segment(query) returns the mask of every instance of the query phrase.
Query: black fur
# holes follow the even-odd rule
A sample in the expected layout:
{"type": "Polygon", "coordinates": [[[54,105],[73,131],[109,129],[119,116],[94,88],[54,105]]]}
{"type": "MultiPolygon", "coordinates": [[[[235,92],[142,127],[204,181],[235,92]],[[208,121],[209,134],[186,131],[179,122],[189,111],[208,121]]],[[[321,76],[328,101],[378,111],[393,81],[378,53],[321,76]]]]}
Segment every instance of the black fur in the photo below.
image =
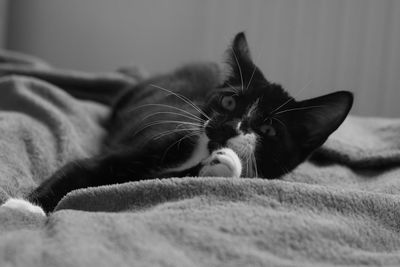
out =
{"type": "Polygon", "coordinates": [[[342,91],[316,98],[298,102],[290,97],[280,85],[269,83],[252,61],[244,34],[239,32],[228,52],[228,64],[232,71],[225,81],[220,81],[221,74],[217,66],[212,64],[196,64],[183,67],[170,74],[155,77],[125,91],[113,106],[113,113],[107,125],[109,134],[105,141],[103,151],[97,156],[68,164],[48,179],[28,196],[29,200],[42,206],[46,212],[52,211],[63,196],[74,189],[155,178],[196,176],[202,167],[202,160],[184,170],[173,171],[173,167],[178,167],[192,155],[199,138],[198,134],[185,137],[190,131],[180,130],[186,128],[197,128],[209,137],[208,147],[210,152],[226,146],[228,140],[238,135],[237,123],[241,121],[240,132],[254,132],[259,138],[254,152],[258,171],[257,176],[265,178],[276,178],[298,166],[317,148],[324,143],[328,137],[344,120],[352,105],[353,98],[351,93],[342,91]],[[209,122],[203,127],[186,125],[178,127],[178,121],[197,123],[189,113],[209,122]],[[221,101],[225,96],[231,96],[237,105],[231,110],[221,107],[221,101]],[[261,131],[263,125],[268,125],[276,131],[275,135],[269,136],[261,131]],[[205,114],[196,109],[176,94],[192,101],[203,110],[205,114]]]}

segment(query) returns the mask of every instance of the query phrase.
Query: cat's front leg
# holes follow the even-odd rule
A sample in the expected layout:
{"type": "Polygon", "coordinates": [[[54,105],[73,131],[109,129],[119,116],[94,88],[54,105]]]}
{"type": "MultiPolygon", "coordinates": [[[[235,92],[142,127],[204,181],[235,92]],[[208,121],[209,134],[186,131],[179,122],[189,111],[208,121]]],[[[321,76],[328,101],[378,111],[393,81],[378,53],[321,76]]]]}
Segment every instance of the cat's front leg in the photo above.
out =
{"type": "Polygon", "coordinates": [[[39,206],[33,204],[23,199],[15,198],[9,198],[6,202],[1,205],[0,207],[9,208],[9,209],[18,210],[22,212],[26,212],[39,215],[40,216],[46,216],[45,211],[39,206]]]}
{"type": "Polygon", "coordinates": [[[232,149],[228,148],[223,148],[213,152],[209,157],[202,162],[202,167],[199,172],[199,176],[228,177],[239,178],[242,172],[242,165],[241,161],[237,155],[232,149]]]}

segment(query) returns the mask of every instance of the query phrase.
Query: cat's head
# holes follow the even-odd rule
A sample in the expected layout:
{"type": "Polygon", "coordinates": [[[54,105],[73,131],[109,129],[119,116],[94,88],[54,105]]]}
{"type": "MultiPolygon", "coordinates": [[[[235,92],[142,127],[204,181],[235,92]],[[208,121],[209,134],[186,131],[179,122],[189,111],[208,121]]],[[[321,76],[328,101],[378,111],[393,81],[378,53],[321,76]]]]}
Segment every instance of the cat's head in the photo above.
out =
{"type": "Polygon", "coordinates": [[[295,101],[280,85],[268,82],[258,67],[253,63],[244,33],[239,33],[235,37],[231,47],[228,51],[228,61],[231,71],[225,81],[210,97],[206,109],[210,118],[205,127],[205,132],[210,140],[208,146],[211,151],[221,147],[229,147],[235,151],[243,161],[243,177],[255,177],[276,178],[288,172],[300,164],[316,149],[324,143],[331,133],[337,129],[347,116],[352,106],[353,100],[353,94],[344,90],[315,98],[299,101],[295,101]]]}

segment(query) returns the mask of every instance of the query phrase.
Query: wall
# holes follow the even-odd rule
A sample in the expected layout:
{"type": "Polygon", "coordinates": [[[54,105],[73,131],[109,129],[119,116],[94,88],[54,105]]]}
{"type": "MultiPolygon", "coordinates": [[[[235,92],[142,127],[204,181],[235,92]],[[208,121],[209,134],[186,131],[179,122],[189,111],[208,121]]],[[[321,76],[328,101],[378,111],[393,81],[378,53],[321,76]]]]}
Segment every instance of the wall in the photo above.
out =
{"type": "Polygon", "coordinates": [[[4,48],[6,44],[7,29],[8,11],[8,1],[6,0],[0,0],[0,48],[4,48]]]}
{"type": "Polygon", "coordinates": [[[59,0],[21,1],[17,0],[12,2],[10,23],[13,30],[10,32],[8,47],[39,55],[59,66],[85,70],[110,70],[122,65],[131,64],[140,64],[152,71],[160,71],[167,70],[181,62],[202,58],[202,43],[198,42],[199,38],[204,34],[201,16],[203,12],[199,12],[201,1],[186,0],[142,1],[119,0],[115,1],[103,0],[59,0]]]}
{"type": "Polygon", "coordinates": [[[46,0],[36,1],[12,0],[9,24],[8,47],[37,55],[61,67],[95,71],[112,70],[122,65],[138,64],[153,72],[166,71],[186,61],[201,60],[221,60],[224,49],[237,31],[246,30],[255,60],[271,80],[282,83],[291,93],[302,98],[317,95],[335,90],[351,90],[357,95],[353,114],[376,116],[400,116],[400,88],[400,26],[400,1],[392,0],[379,1],[375,0],[246,0],[201,0],[153,0],[141,1],[119,0],[46,0]]]}

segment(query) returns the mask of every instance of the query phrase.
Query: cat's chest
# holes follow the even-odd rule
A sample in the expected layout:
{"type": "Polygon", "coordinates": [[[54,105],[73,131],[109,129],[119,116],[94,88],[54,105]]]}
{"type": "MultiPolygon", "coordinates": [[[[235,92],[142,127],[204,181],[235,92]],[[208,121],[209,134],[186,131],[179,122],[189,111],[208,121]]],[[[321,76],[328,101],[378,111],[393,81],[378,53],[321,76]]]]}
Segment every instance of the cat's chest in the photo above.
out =
{"type": "Polygon", "coordinates": [[[208,144],[209,140],[205,133],[202,133],[199,138],[198,137],[197,143],[193,151],[188,159],[178,166],[170,169],[167,171],[174,171],[172,172],[185,170],[195,166],[210,155],[208,148],[208,144]]]}

